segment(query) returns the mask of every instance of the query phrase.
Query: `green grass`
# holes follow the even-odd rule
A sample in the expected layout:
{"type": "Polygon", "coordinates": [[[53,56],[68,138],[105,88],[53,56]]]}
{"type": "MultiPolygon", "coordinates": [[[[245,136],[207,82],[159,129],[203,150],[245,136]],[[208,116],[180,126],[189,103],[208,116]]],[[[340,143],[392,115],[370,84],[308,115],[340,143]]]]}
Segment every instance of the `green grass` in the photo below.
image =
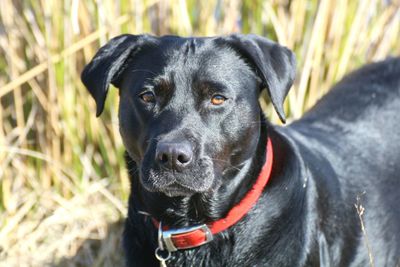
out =
{"type": "MultiPolygon", "coordinates": [[[[95,104],[81,83],[79,77],[84,64],[89,61],[99,47],[112,37],[122,33],[139,33],[194,35],[215,35],[239,32],[260,34],[286,45],[296,53],[298,64],[297,79],[287,99],[285,107],[290,120],[300,117],[308,109],[338,80],[347,72],[365,63],[400,54],[400,1],[362,0],[355,1],[345,0],[332,1],[280,0],[265,1],[259,0],[212,0],[208,1],[180,0],[163,1],[147,0],[32,1],[0,0],[0,46],[0,266],[42,266],[46,264],[60,266],[110,266],[121,262],[118,245],[121,227],[117,222],[125,217],[129,183],[123,160],[123,147],[118,131],[117,109],[118,93],[116,89],[110,90],[105,111],[99,120],[95,118],[95,104]]],[[[272,121],[279,122],[264,96],[261,103],[272,121]]]]}

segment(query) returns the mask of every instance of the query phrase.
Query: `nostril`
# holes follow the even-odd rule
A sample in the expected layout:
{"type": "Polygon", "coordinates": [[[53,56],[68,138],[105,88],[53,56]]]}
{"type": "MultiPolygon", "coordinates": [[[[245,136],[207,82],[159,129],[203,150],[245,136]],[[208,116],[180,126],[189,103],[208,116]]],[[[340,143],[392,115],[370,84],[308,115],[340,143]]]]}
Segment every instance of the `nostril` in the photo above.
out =
{"type": "Polygon", "coordinates": [[[168,155],[167,155],[163,153],[159,155],[159,161],[164,164],[168,162],[168,155]]]}
{"type": "Polygon", "coordinates": [[[178,163],[184,164],[189,162],[190,161],[190,157],[188,155],[180,154],[182,155],[178,155],[177,160],[180,162],[178,163]]]}

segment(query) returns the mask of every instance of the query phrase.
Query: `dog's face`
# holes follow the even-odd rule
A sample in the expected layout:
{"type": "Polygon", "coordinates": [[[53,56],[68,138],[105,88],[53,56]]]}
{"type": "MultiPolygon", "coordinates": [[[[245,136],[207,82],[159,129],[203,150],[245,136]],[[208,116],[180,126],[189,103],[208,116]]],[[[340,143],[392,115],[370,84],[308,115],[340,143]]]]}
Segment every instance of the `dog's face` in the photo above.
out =
{"type": "Polygon", "coordinates": [[[120,130],[123,141],[130,156],[139,166],[141,184],[150,192],[161,192],[168,196],[188,196],[218,188],[223,182],[224,172],[239,166],[253,155],[259,140],[260,126],[260,109],[258,103],[259,92],[262,88],[267,87],[271,100],[283,121],[284,119],[282,104],[294,77],[294,58],[289,50],[260,37],[239,35],[217,38],[182,38],[170,36],[162,37],[124,35],[113,39],[97,53],[95,57],[82,74],[82,79],[97,102],[98,116],[102,111],[108,84],[113,82],[120,90],[120,104],[119,108],[120,130]]]}
{"type": "Polygon", "coordinates": [[[140,175],[141,181],[147,190],[162,192],[170,196],[183,195],[207,191],[213,186],[215,177],[221,177],[224,170],[239,164],[252,155],[257,142],[259,109],[257,104],[259,83],[253,72],[233,50],[222,48],[209,49],[205,41],[192,39],[178,42],[163,41],[157,46],[141,52],[123,73],[120,88],[120,131],[129,155],[140,165],[140,175]]]}

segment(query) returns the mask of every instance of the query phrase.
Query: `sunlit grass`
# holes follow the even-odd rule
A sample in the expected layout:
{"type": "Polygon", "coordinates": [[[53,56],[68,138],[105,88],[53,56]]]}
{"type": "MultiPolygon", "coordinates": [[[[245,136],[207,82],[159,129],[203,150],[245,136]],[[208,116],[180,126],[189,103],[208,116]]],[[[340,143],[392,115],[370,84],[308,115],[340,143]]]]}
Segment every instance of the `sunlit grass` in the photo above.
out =
{"type": "MultiPolygon", "coordinates": [[[[120,261],[117,247],[120,231],[108,231],[109,224],[125,217],[129,184],[123,161],[123,148],[118,131],[117,110],[118,90],[110,90],[105,111],[100,119],[95,119],[95,104],[79,80],[82,67],[108,39],[122,33],[140,33],[192,35],[215,35],[239,32],[260,34],[280,42],[295,51],[298,62],[298,76],[285,106],[290,119],[297,118],[317,101],[343,75],[361,64],[400,54],[400,1],[365,0],[311,1],[214,0],[206,1],[183,0],[159,1],[152,0],[32,1],[0,0],[0,231],[0,266],[41,266],[45,263],[57,262],[65,256],[72,265],[77,264],[101,266],[120,261]],[[86,239],[107,239],[98,246],[87,245],[86,239]]],[[[263,104],[272,121],[277,122],[277,117],[263,100],[263,104]]]]}

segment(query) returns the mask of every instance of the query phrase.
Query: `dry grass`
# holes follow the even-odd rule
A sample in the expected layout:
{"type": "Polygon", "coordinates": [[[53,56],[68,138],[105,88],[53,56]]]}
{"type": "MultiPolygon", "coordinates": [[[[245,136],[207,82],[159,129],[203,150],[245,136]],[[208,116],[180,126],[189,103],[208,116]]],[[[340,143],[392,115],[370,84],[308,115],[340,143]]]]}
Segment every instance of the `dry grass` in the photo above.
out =
{"type": "MultiPolygon", "coordinates": [[[[111,37],[124,32],[136,33],[149,32],[156,34],[208,35],[225,34],[239,31],[257,33],[279,41],[295,51],[298,59],[298,78],[285,106],[290,118],[297,118],[328,90],[331,85],[350,70],[366,62],[382,59],[389,55],[400,55],[400,1],[366,0],[323,0],[317,1],[295,0],[290,1],[280,0],[263,1],[259,0],[211,0],[207,1],[181,0],[160,1],[152,0],[90,0],[86,1],[72,0],[58,1],[54,0],[26,1],[0,0],[0,248],[0,266],[121,266],[121,258],[119,245],[121,228],[119,222],[125,215],[129,185],[123,162],[123,147],[119,137],[116,104],[118,100],[116,90],[111,90],[105,112],[100,119],[95,119],[95,106],[80,82],[79,76],[83,66],[93,55],[95,51],[111,37]]],[[[270,108],[265,107],[272,120],[278,120],[270,108]]]]}
{"type": "Polygon", "coordinates": [[[361,199],[362,195],[366,194],[365,193],[364,191],[361,195],[357,195],[356,201],[358,201],[354,205],[356,209],[359,218],[361,229],[363,234],[365,246],[367,251],[368,251],[369,263],[371,267],[375,267],[373,253],[371,247],[366,228],[364,222],[363,217],[365,210],[366,209],[362,206],[361,199]]]}

